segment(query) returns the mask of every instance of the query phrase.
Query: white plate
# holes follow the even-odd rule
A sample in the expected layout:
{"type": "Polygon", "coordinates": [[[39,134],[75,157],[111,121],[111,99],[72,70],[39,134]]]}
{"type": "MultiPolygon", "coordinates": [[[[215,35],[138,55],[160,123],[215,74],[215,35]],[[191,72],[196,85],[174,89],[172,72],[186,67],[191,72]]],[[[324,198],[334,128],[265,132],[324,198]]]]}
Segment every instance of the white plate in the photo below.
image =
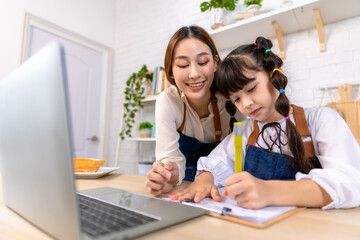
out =
{"type": "Polygon", "coordinates": [[[100,167],[97,172],[75,172],[76,179],[77,178],[98,178],[108,174],[121,168],[119,167],[100,167]]]}

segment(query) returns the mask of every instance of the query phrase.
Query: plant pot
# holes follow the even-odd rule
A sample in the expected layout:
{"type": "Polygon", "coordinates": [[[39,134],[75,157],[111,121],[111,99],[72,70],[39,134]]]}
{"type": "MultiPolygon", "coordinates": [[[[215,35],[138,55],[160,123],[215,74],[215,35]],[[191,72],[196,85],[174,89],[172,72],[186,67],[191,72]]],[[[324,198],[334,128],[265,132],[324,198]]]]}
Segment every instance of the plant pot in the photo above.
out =
{"type": "Polygon", "coordinates": [[[222,8],[213,8],[211,11],[211,28],[214,29],[216,29],[225,26],[225,10],[222,8]]]}
{"type": "Polygon", "coordinates": [[[254,12],[259,11],[260,7],[260,6],[256,4],[252,4],[250,5],[246,8],[246,12],[254,12]]]}
{"type": "Polygon", "coordinates": [[[150,138],[151,136],[151,129],[142,129],[140,130],[139,131],[139,137],[142,138],[150,138]]]}

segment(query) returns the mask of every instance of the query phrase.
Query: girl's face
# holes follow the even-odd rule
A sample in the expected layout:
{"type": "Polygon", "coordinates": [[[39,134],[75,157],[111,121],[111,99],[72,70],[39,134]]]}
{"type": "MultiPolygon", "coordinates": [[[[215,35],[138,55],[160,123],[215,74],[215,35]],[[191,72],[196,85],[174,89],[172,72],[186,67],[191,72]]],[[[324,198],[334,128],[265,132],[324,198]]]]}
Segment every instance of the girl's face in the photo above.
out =
{"type": "Polygon", "coordinates": [[[209,46],[199,40],[192,38],[185,39],[178,43],[174,51],[174,57],[172,69],[174,79],[177,86],[187,97],[190,102],[193,101],[204,100],[208,101],[210,98],[210,87],[214,79],[214,73],[217,68],[217,63],[214,59],[209,46]]]}
{"type": "Polygon", "coordinates": [[[244,86],[244,88],[234,93],[230,93],[230,97],[233,102],[240,112],[249,117],[253,118],[254,120],[268,122],[275,122],[279,120],[284,117],[275,110],[275,102],[279,96],[279,92],[275,89],[269,80],[268,73],[260,71],[259,72],[253,71],[245,72],[246,77],[255,79],[244,86]]]}

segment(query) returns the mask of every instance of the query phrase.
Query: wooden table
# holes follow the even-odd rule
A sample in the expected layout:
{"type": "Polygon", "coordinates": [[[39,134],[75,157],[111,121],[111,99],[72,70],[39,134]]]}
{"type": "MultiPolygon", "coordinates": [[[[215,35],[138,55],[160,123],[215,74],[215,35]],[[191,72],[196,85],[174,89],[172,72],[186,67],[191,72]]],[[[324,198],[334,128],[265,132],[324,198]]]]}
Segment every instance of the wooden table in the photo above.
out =
{"type": "MultiPolygon", "coordinates": [[[[152,233],[137,239],[148,240],[152,239],[161,240],[194,239],[198,240],[205,239],[249,239],[256,240],[271,239],[282,240],[295,239],[307,240],[314,239],[318,240],[345,239],[347,240],[354,239],[360,240],[360,207],[354,209],[321,211],[320,209],[306,209],[291,216],[264,229],[257,229],[234,223],[209,216],[204,216],[152,233]]],[[[51,239],[50,237],[15,213],[4,205],[2,197],[2,189],[0,186],[0,239],[51,239]]],[[[121,174],[113,174],[108,176],[97,179],[79,179],[76,181],[78,190],[82,190],[104,186],[118,188],[143,194],[149,195],[148,190],[145,186],[145,177],[141,176],[121,174]]]]}

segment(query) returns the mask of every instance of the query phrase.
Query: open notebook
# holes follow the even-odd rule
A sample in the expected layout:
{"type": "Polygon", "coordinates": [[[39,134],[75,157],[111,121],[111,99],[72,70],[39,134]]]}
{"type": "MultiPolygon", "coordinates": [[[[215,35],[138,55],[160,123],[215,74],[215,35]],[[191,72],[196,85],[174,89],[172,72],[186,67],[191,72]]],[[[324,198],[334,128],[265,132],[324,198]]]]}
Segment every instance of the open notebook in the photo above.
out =
{"type": "MultiPolygon", "coordinates": [[[[218,202],[214,201],[210,198],[206,198],[201,201],[197,203],[190,201],[184,201],[181,203],[188,205],[197,207],[202,208],[208,211],[207,214],[213,216],[240,223],[250,226],[260,228],[266,227],[286,217],[303,209],[298,207],[292,206],[274,206],[266,207],[261,209],[253,210],[240,207],[235,200],[233,200],[228,197],[221,197],[223,202],[218,202]]],[[[222,193],[224,189],[223,188],[218,191],[222,193]]]]}

